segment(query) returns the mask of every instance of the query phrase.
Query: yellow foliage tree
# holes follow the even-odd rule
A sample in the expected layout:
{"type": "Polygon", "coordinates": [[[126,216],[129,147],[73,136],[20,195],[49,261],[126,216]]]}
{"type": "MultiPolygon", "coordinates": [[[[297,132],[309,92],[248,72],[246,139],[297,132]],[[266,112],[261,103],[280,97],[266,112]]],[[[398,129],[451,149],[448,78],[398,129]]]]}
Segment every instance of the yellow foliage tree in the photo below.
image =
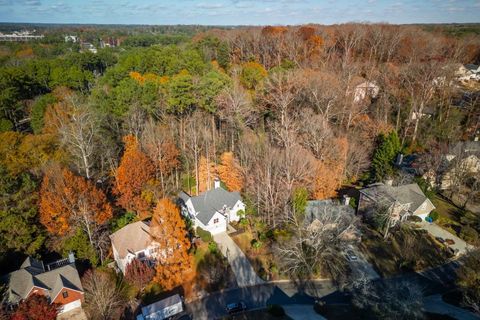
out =
{"type": "Polygon", "coordinates": [[[314,190],[313,195],[315,199],[325,199],[335,197],[337,194],[337,189],[341,186],[345,173],[346,157],[348,149],[348,142],[346,138],[336,138],[334,142],[335,149],[326,156],[325,160],[319,162],[317,168],[317,172],[314,183],[314,190]]]}
{"type": "Polygon", "coordinates": [[[200,159],[198,169],[198,192],[201,193],[206,191],[212,188],[214,181],[216,177],[216,171],[214,163],[210,161],[206,158],[202,156],[200,159]]]}

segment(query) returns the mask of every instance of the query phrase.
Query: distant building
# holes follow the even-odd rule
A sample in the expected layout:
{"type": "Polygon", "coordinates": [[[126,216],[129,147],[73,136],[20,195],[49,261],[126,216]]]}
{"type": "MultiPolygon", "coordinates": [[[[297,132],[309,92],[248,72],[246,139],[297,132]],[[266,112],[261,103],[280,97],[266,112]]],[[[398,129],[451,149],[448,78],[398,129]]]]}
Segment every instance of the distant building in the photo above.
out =
{"type": "Polygon", "coordinates": [[[220,181],[216,179],[214,188],[202,193],[197,196],[191,196],[182,191],[179,196],[179,201],[182,208],[182,213],[186,216],[193,220],[195,227],[199,227],[213,234],[217,234],[226,231],[228,223],[240,220],[239,211],[245,211],[245,205],[242,200],[239,192],[229,192],[220,186],[220,181]]]}
{"type": "Polygon", "coordinates": [[[60,260],[45,266],[42,261],[29,257],[25,260],[18,270],[11,272],[3,278],[7,288],[6,298],[8,304],[15,305],[33,294],[38,294],[46,296],[51,303],[57,303],[61,305],[59,312],[62,313],[81,307],[81,304],[84,299],[84,294],[80,278],[75,265],[75,257],[70,253],[69,258],[60,260]]]}
{"type": "Polygon", "coordinates": [[[72,35],[66,35],[65,38],[65,42],[70,42],[77,43],[78,41],[78,36],[72,35]]]}
{"type": "Polygon", "coordinates": [[[81,45],[81,49],[84,51],[89,51],[95,54],[98,52],[98,51],[94,45],[88,42],[82,42],[81,45]]]}
{"type": "Polygon", "coordinates": [[[368,97],[371,98],[375,98],[378,96],[380,89],[378,85],[375,82],[365,81],[355,86],[354,93],[354,102],[358,103],[364,100],[368,97]]]}
{"type": "Polygon", "coordinates": [[[45,35],[35,35],[33,34],[37,31],[35,30],[31,31],[15,31],[10,34],[5,34],[0,32],[0,41],[19,42],[35,40],[43,39],[45,35]]]}
{"type": "Polygon", "coordinates": [[[456,74],[457,78],[460,82],[465,84],[471,81],[480,81],[480,65],[468,64],[464,64],[466,65],[460,65],[457,70],[455,74],[456,74]]]}

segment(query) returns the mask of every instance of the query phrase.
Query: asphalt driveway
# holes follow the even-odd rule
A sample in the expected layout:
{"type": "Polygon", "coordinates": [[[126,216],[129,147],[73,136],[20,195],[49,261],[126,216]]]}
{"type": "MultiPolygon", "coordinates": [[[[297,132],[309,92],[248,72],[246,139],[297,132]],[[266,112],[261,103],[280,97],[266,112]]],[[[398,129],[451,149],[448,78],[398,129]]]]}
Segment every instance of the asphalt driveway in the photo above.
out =
{"type": "Polygon", "coordinates": [[[227,233],[220,233],[213,236],[214,239],[220,249],[222,253],[227,259],[235,275],[237,283],[239,287],[245,287],[263,284],[264,282],[256,273],[248,259],[242,251],[230,237],[227,233]]]}

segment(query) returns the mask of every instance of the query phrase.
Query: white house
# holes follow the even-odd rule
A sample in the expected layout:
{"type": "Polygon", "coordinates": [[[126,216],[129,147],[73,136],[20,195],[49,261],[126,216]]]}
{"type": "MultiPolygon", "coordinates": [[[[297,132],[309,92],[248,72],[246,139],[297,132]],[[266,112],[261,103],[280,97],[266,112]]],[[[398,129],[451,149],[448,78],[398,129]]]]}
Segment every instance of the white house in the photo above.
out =
{"type": "Polygon", "coordinates": [[[467,64],[465,65],[460,65],[456,72],[457,79],[461,82],[464,83],[471,81],[480,81],[480,66],[478,65],[471,64],[467,64]]]}
{"type": "Polygon", "coordinates": [[[180,204],[182,207],[182,213],[192,219],[195,227],[199,227],[213,234],[218,234],[227,230],[227,224],[231,222],[240,220],[239,211],[245,211],[245,205],[242,200],[239,192],[229,192],[220,186],[220,181],[216,179],[214,188],[197,196],[191,196],[182,191],[179,196],[180,204]]]}
{"type": "Polygon", "coordinates": [[[150,221],[139,221],[127,225],[114,233],[110,236],[114,258],[118,267],[122,273],[125,273],[126,266],[134,259],[136,258],[141,261],[154,261],[158,251],[158,244],[154,241],[152,239],[150,235],[150,221]]]}

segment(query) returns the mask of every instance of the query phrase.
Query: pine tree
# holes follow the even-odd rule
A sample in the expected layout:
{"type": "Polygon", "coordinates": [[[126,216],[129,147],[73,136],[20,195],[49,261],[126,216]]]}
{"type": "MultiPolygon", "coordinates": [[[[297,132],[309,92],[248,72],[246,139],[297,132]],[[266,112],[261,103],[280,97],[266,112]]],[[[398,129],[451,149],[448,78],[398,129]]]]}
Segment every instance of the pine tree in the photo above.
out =
{"type": "Polygon", "coordinates": [[[394,170],[393,164],[397,155],[401,150],[401,144],[397,134],[394,130],[387,135],[383,135],[383,134],[379,136],[379,147],[375,150],[372,162],[372,176],[375,181],[381,181],[388,176],[393,174],[394,170]]]}

